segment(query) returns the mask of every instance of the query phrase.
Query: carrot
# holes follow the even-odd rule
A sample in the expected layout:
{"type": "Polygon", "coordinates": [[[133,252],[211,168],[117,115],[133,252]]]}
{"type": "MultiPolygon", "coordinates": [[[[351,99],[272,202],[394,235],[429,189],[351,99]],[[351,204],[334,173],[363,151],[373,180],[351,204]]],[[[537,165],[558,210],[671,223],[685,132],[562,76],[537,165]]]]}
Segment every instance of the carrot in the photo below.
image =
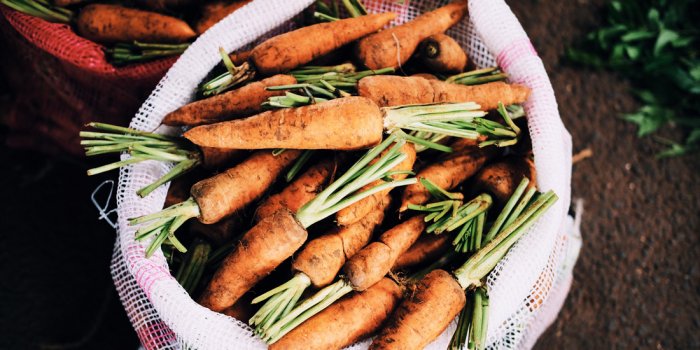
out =
{"type": "Polygon", "coordinates": [[[315,149],[329,149],[350,150],[364,148],[378,144],[382,138],[382,112],[374,103],[364,98],[352,96],[297,108],[287,108],[264,112],[252,117],[196,127],[184,133],[184,137],[200,146],[223,148],[249,149],[270,148],[315,149]]]}
{"type": "Polygon", "coordinates": [[[460,285],[448,272],[439,269],[431,272],[422,279],[413,295],[402,303],[380,334],[372,343],[369,349],[422,349],[431,341],[441,334],[464,306],[466,302],[466,297],[460,285]],[[407,325],[413,325],[418,327],[411,327],[407,325]]]}
{"type": "MultiPolygon", "coordinates": [[[[339,211],[336,215],[336,220],[339,225],[349,225],[359,221],[376,206],[377,202],[381,200],[383,196],[389,193],[389,190],[377,193],[358,202],[346,208],[339,211]]],[[[402,148],[401,152],[407,155],[406,159],[391,170],[400,172],[391,176],[394,180],[398,180],[406,178],[408,174],[413,168],[416,158],[416,153],[413,144],[406,143],[402,148]]],[[[376,182],[368,185],[360,191],[385,183],[385,180],[377,180],[376,182]]]]}
{"type": "MultiPolygon", "coordinates": [[[[387,325],[373,341],[369,349],[421,349],[441,334],[467,302],[463,291],[482,286],[482,281],[506,254],[510,248],[535,222],[543,213],[557,201],[557,196],[551,191],[541,195],[522,212],[511,218],[505,218],[511,214],[508,209],[503,211],[492,228],[497,233],[488,235],[485,239],[488,243],[474,254],[460,267],[451,274],[443,270],[435,270],[427,274],[418,285],[413,295],[403,301],[391,318],[387,325]],[[506,224],[504,228],[499,227],[505,220],[506,224]]],[[[524,191],[519,192],[508,201],[512,204],[517,202],[524,191]]],[[[522,191],[527,183],[525,180],[520,187],[522,191]]],[[[525,202],[530,200],[526,197],[525,202]]]]}
{"type": "Polygon", "coordinates": [[[248,50],[244,51],[234,52],[229,54],[229,58],[235,66],[236,65],[240,65],[248,60],[250,56],[251,52],[251,50],[248,50]]]}
{"type": "MultiPolygon", "coordinates": [[[[494,153],[489,149],[482,149],[475,145],[469,146],[473,141],[465,139],[459,139],[453,147],[456,151],[443,157],[436,162],[427,166],[417,173],[416,177],[427,179],[442,189],[449,190],[453,189],[458,185],[476,173],[494,153]]],[[[406,187],[402,197],[402,202],[399,210],[403,211],[407,210],[409,204],[413,204],[418,205],[426,203],[430,196],[428,189],[422,183],[418,183],[406,187]]]]}
{"type": "Polygon", "coordinates": [[[442,33],[462,19],[467,11],[467,1],[457,1],[426,13],[402,25],[394,27],[366,37],[360,40],[357,47],[357,59],[370,69],[378,69],[388,67],[401,67],[413,54],[421,41],[434,34],[442,33]]]}
{"type": "Polygon", "coordinates": [[[380,29],[396,17],[395,13],[382,13],[338,20],[333,22],[319,23],[282,34],[267,40],[253,49],[250,59],[259,74],[267,76],[288,71],[305,64],[319,57],[380,29]]]}
{"type": "Polygon", "coordinates": [[[451,245],[451,237],[446,234],[425,234],[418,238],[418,240],[405,252],[396,260],[391,270],[396,271],[422,264],[428,261],[433,261],[447,250],[451,245]]]}
{"type": "Polygon", "coordinates": [[[420,215],[409,219],[399,224],[381,235],[379,240],[371,243],[356,254],[346,263],[343,269],[348,281],[354,290],[359,291],[365,290],[377,282],[388,273],[399,257],[413,245],[425,228],[424,216],[420,215]]]}
{"type": "Polygon", "coordinates": [[[415,73],[417,74],[412,74],[411,77],[418,77],[423,78],[429,80],[440,80],[435,75],[428,73],[415,73]]]}
{"type": "Polygon", "coordinates": [[[201,17],[195,26],[196,32],[200,35],[227,16],[252,1],[253,0],[242,0],[240,1],[235,1],[231,2],[225,1],[220,1],[204,4],[202,8],[202,13],[201,17]]]}
{"type": "Polygon", "coordinates": [[[358,95],[369,98],[382,107],[413,104],[456,102],[474,102],[480,105],[482,110],[491,110],[497,108],[499,102],[508,105],[525,102],[529,96],[531,90],[523,85],[495,82],[479,85],[468,86],[448,83],[440,81],[428,80],[420,77],[378,76],[363,77],[358,84],[358,95]]]}
{"type": "Polygon", "coordinates": [[[307,231],[298,224],[292,213],[287,210],[281,210],[270,216],[263,219],[243,236],[239,245],[226,257],[221,266],[217,271],[199,300],[200,304],[214,311],[222,311],[234,305],[238,299],[285,260],[304,243],[307,237],[307,231]]]}
{"type": "Polygon", "coordinates": [[[273,155],[269,150],[255,152],[242,163],[215,176],[201,181],[192,186],[191,195],[199,210],[200,214],[198,218],[202,223],[209,224],[217,222],[237,211],[261,196],[264,192],[274,181],[286,166],[299,156],[300,151],[288,150],[277,156],[273,155]]]}
{"type": "Polygon", "coordinates": [[[368,336],[378,330],[398,304],[402,295],[401,287],[394,281],[386,277],[365,291],[359,292],[340,300],[294,329],[269,347],[271,350],[298,349],[302,348],[310,350],[340,349],[350,345],[368,336]]]}
{"type": "Polygon", "coordinates": [[[298,255],[292,265],[293,270],[306,274],[315,287],[322,287],[331,283],[344,264],[366,245],[370,240],[374,229],[382,223],[384,216],[384,212],[390,203],[390,197],[387,195],[377,204],[373,210],[357,223],[345,227],[339,228],[337,232],[321,236],[311,241],[298,255]]]}
{"type": "Polygon", "coordinates": [[[284,91],[268,91],[266,87],[281,85],[296,84],[296,79],[291,75],[276,75],[257,82],[250,83],[238,89],[187,104],[166,115],[162,121],[164,125],[179,126],[193,126],[218,122],[251,115],[262,111],[262,103],[272,96],[284,95],[284,91]]]}
{"type": "Polygon", "coordinates": [[[98,4],[91,4],[84,7],[80,12],[76,21],[77,30],[80,35],[91,40],[103,43],[131,42],[136,41],[154,43],[181,43],[192,39],[196,34],[186,22],[176,18],[152,12],[128,8],[116,5],[98,4]]]}
{"type": "Polygon", "coordinates": [[[478,191],[492,193],[499,203],[504,203],[511,196],[521,179],[526,176],[530,181],[530,187],[533,187],[536,182],[536,172],[534,162],[528,157],[512,157],[512,156],[500,161],[489,165],[483,168],[475,177],[475,182],[474,189],[478,191]]]}
{"type": "Polygon", "coordinates": [[[332,175],[337,165],[335,160],[328,158],[311,167],[281,192],[267,198],[256,210],[255,215],[257,220],[264,218],[283,208],[288,208],[291,212],[296,212],[305,204],[316,196],[316,195],[328,181],[332,175]]]}
{"type": "Polygon", "coordinates": [[[230,307],[221,312],[226,315],[234,318],[241,321],[248,319],[254,312],[253,308],[251,307],[250,300],[252,300],[253,294],[251,293],[246,293],[235,303],[230,307]]]}
{"type": "Polygon", "coordinates": [[[421,62],[431,71],[439,73],[459,73],[463,71],[467,63],[467,55],[461,47],[453,38],[441,33],[433,35],[422,41],[419,49],[421,62]]]}

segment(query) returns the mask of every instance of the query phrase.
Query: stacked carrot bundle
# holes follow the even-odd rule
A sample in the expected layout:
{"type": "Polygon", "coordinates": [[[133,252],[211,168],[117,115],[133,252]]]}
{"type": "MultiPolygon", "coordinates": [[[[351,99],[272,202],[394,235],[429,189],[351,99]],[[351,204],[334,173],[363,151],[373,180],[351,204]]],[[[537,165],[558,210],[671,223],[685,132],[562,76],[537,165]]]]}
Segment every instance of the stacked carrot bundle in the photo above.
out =
{"type": "Polygon", "coordinates": [[[389,13],[368,15],[358,1],[345,1],[350,18],[343,18],[337,4],[317,3],[316,23],[269,39],[248,52],[222,53],[222,68],[201,84],[199,99],[166,115],[162,124],[186,127],[181,137],[174,137],[103,124],[90,124],[95,130],[81,133],[88,155],[127,152],[130,157],[89,171],[94,174],[145,161],[175,162],[171,171],[137,193],[143,197],[173,179],[167,209],[130,220],[137,227],[135,239],[148,241],[147,257],[162,248],[183,287],[206,308],[248,321],[258,335],[276,349],[339,349],[378,332],[374,348],[419,349],[438,336],[461,311],[460,324],[452,345],[484,348],[488,293],[483,280],[510,248],[557,199],[554,193],[537,194],[532,154],[527,142],[522,107],[531,91],[525,86],[503,82],[507,77],[496,68],[467,71],[468,57],[457,43],[443,33],[466,15],[466,3],[458,0],[401,25],[382,30],[396,15],[389,13]]]}

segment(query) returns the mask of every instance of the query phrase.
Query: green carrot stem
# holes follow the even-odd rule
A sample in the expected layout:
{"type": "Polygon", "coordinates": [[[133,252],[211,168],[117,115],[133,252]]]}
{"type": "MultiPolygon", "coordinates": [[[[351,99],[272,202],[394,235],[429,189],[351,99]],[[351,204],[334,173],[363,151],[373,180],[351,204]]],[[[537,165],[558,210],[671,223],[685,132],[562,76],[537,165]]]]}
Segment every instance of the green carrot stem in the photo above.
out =
{"type": "Polygon", "coordinates": [[[515,208],[506,221],[504,226],[509,226],[520,214],[530,202],[536,192],[534,186],[530,188],[520,200],[515,208]]]}
{"type": "Polygon", "coordinates": [[[499,113],[503,118],[507,124],[513,131],[516,135],[520,134],[520,129],[512,120],[508,112],[505,107],[500,101],[498,104],[498,111],[499,113]]]}
{"type": "Polygon", "coordinates": [[[511,225],[507,227],[485,246],[471,257],[458,269],[453,273],[462,287],[466,289],[471,286],[480,286],[480,280],[490,272],[507,252],[510,248],[549,207],[555,203],[558,197],[551,191],[543,195],[527,208],[525,212],[514,221],[511,225]]]}
{"type": "Polygon", "coordinates": [[[155,139],[159,139],[169,141],[174,141],[177,139],[170,136],[155,133],[151,132],[142,131],[126,127],[123,127],[111,124],[96,122],[91,122],[85,125],[98,130],[106,131],[118,134],[130,135],[135,136],[144,136],[155,139]]]}
{"type": "MultiPolygon", "coordinates": [[[[529,180],[525,177],[523,179],[515,190],[489,230],[485,237],[485,239],[487,242],[491,240],[501,228],[506,221],[509,216],[521,197],[525,190],[529,184],[529,180]]],[[[514,215],[516,216],[520,214],[519,213],[514,215]]]]}
{"type": "Polygon", "coordinates": [[[323,21],[327,21],[331,22],[339,20],[339,18],[333,17],[329,15],[322,13],[318,12],[314,12],[314,16],[315,18],[323,21]]]}

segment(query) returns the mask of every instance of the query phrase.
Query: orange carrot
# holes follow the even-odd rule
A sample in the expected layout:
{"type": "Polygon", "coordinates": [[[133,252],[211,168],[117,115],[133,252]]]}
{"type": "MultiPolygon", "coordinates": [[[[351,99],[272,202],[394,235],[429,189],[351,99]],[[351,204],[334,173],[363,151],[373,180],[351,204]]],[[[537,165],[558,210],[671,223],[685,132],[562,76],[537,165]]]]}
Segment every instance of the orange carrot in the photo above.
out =
{"type": "Polygon", "coordinates": [[[231,53],[230,52],[229,57],[233,64],[238,66],[245,62],[249,59],[251,52],[251,50],[245,50],[247,51],[242,51],[231,53]]]}
{"type": "Polygon", "coordinates": [[[206,224],[214,223],[234,213],[261,196],[264,192],[274,181],[286,166],[299,156],[300,151],[288,150],[277,156],[273,155],[271,151],[265,150],[256,152],[243,162],[236,166],[215,176],[196,183],[191,190],[191,194],[200,210],[199,220],[206,224]]]}
{"type": "Polygon", "coordinates": [[[247,116],[263,111],[261,104],[270,97],[284,95],[284,91],[269,91],[265,88],[272,86],[295,84],[297,80],[291,75],[276,75],[257,82],[250,83],[238,89],[193,102],[181,107],[165,116],[161,123],[166,125],[177,126],[193,126],[214,123],[247,116]]]}
{"type": "Polygon", "coordinates": [[[200,304],[214,311],[222,311],[234,305],[238,299],[285,260],[304,243],[307,237],[307,232],[296,220],[289,210],[281,210],[276,213],[262,220],[242,237],[240,244],[224,260],[199,300],[200,304]]]}
{"type": "MultiPolygon", "coordinates": [[[[465,145],[476,143],[472,140],[458,139],[453,147],[454,152],[445,156],[436,162],[431,164],[419,171],[416,177],[421,178],[428,179],[436,185],[446,190],[454,189],[458,185],[469,178],[477,172],[494,153],[493,149],[489,148],[480,148],[475,145],[470,147],[465,145]]],[[[403,194],[401,206],[399,210],[403,211],[407,210],[409,204],[413,204],[418,205],[426,203],[430,198],[430,194],[427,188],[420,182],[407,186],[403,194]]]]}
{"type": "Polygon", "coordinates": [[[421,62],[431,71],[441,73],[459,73],[463,71],[467,63],[467,55],[461,47],[453,38],[441,33],[429,37],[422,41],[419,49],[421,62]]]}
{"type": "Polygon", "coordinates": [[[357,56],[360,62],[367,67],[374,70],[389,67],[401,67],[413,54],[421,41],[434,34],[442,33],[462,19],[467,11],[467,1],[457,1],[422,15],[402,25],[391,28],[369,36],[359,41],[357,48],[357,56]]]}
{"type": "Polygon", "coordinates": [[[283,208],[288,208],[291,212],[296,212],[305,204],[316,196],[331,177],[337,165],[334,159],[327,158],[311,167],[304,173],[299,176],[295,181],[290,184],[281,192],[267,198],[257,209],[255,215],[257,220],[264,218],[283,208]]]}
{"type": "Polygon", "coordinates": [[[362,291],[370,287],[382,279],[391,269],[397,260],[418,238],[425,228],[424,216],[420,215],[409,219],[399,224],[381,235],[378,241],[372,242],[356,254],[347,262],[343,268],[345,275],[353,290],[362,291]]]}
{"type": "MultiPolygon", "coordinates": [[[[377,202],[382,199],[384,195],[388,194],[391,190],[385,190],[368,197],[350,206],[339,211],[336,215],[336,220],[339,225],[349,225],[359,221],[376,206],[377,202]]],[[[392,169],[394,171],[412,171],[416,158],[416,153],[413,144],[407,143],[402,147],[401,152],[408,156],[405,160],[392,169]]],[[[362,191],[385,183],[385,180],[378,180],[359,190],[362,191]]],[[[407,173],[400,173],[390,176],[395,180],[403,179],[407,177],[407,173]]]]}
{"type": "Polygon", "coordinates": [[[252,1],[253,0],[243,0],[239,1],[230,2],[226,1],[218,1],[204,4],[202,8],[202,13],[201,17],[195,26],[197,34],[201,35],[204,32],[230,14],[252,1]]]}
{"type": "Polygon", "coordinates": [[[496,200],[502,204],[511,196],[523,177],[527,177],[530,181],[528,188],[534,187],[536,183],[536,173],[534,163],[529,157],[507,157],[506,159],[489,165],[483,168],[475,177],[475,190],[489,193],[495,196],[496,200]]]}
{"type": "Polygon", "coordinates": [[[406,300],[402,302],[386,326],[371,344],[370,349],[422,349],[431,341],[441,334],[449,324],[456,316],[466,303],[465,293],[460,285],[447,271],[437,269],[427,274],[418,285],[417,291],[406,300]]]}
{"type": "Polygon", "coordinates": [[[401,299],[402,293],[401,287],[388,277],[383,279],[365,291],[356,293],[340,300],[294,329],[268,348],[272,350],[301,349],[314,350],[341,349],[369,336],[379,329],[384,322],[390,315],[401,299]]]}
{"type": "Polygon", "coordinates": [[[181,43],[192,39],[196,34],[186,22],[176,18],[152,12],[122,7],[118,5],[96,4],[91,4],[84,7],[80,12],[76,21],[77,30],[80,35],[88,39],[102,43],[132,42],[137,41],[151,43],[181,43]]]}
{"type": "Polygon", "coordinates": [[[452,238],[446,234],[425,234],[420,237],[407,251],[400,255],[392,267],[392,272],[422,264],[429,261],[433,261],[450,248],[452,238]]]}
{"type": "Polygon", "coordinates": [[[240,159],[248,153],[246,151],[238,149],[229,149],[205,147],[199,147],[203,167],[207,169],[218,169],[224,166],[226,166],[240,159]]]}
{"type": "Polygon", "coordinates": [[[474,102],[480,105],[482,110],[491,110],[497,108],[499,102],[508,105],[521,103],[526,101],[530,93],[530,89],[522,85],[499,82],[493,82],[479,85],[467,86],[426,79],[419,77],[406,77],[382,75],[364,77],[358,84],[358,95],[367,97],[382,107],[412,104],[458,102],[474,102]]]}
{"type": "Polygon", "coordinates": [[[351,150],[369,147],[381,143],[383,131],[383,114],[373,102],[361,97],[352,96],[297,108],[288,108],[264,112],[248,118],[195,127],[184,134],[187,139],[200,146],[243,149],[280,148],[303,149],[328,149],[351,150]]]}
{"type": "Polygon", "coordinates": [[[310,61],[380,29],[396,17],[395,13],[383,13],[343,19],[337,21],[320,23],[305,27],[279,35],[265,41],[253,49],[250,59],[258,72],[264,76],[285,72],[310,62],[310,61]]]}

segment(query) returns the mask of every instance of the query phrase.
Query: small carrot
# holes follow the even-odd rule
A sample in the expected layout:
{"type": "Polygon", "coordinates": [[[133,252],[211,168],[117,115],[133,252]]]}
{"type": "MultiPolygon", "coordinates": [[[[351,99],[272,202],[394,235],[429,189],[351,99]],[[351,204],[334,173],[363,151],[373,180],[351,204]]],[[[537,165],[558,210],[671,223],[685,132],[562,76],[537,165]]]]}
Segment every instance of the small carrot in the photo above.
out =
{"type": "Polygon", "coordinates": [[[421,41],[432,35],[442,33],[462,19],[467,11],[467,1],[456,1],[420,16],[405,24],[384,30],[360,40],[357,46],[357,59],[370,69],[378,69],[388,67],[400,67],[412,56],[421,41]]]}
{"type": "Polygon", "coordinates": [[[128,8],[117,5],[99,4],[91,4],[82,8],[76,20],[76,26],[79,34],[91,40],[102,43],[108,43],[131,42],[135,41],[153,43],[182,43],[191,39],[197,35],[186,22],[176,18],[152,12],[128,8]]]}
{"type": "MultiPolygon", "coordinates": [[[[479,148],[473,140],[464,139],[460,139],[453,143],[454,152],[446,155],[441,158],[436,162],[429,165],[419,171],[416,176],[419,178],[427,179],[442,189],[449,190],[453,189],[458,185],[468,179],[476,173],[495,152],[489,148],[479,148]]],[[[430,197],[430,193],[426,187],[420,182],[409,186],[405,190],[402,197],[402,202],[399,210],[403,211],[407,210],[409,204],[419,205],[427,202],[430,197]]]]}
{"type": "Polygon", "coordinates": [[[533,160],[528,157],[519,157],[511,156],[503,160],[489,165],[483,168],[479,173],[475,175],[475,183],[474,190],[489,193],[495,196],[499,203],[504,203],[512,194],[521,179],[525,177],[529,179],[532,188],[536,182],[536,172],[533,160]]]}
{"type": "Polygon", "coordinates": [[[461,47],[453,38],[441,33],[433,35],[422,41],[419,50],[419,54],[420,60],[430,71],[440,73],[459,73],[463,71],[467,63],[467,55],[461,47]]]}
{"type": "Polygon", "coordinates": [[[419,77],[386,76],[378,75],[362,78],[358,85],[358,95],[369,98],[382,107],[413,104],[457,102],[476,102],[482,110],[492,110],[498,108],[499,102],[505,105],[524,103],[530,95],[530,89],[522,85],[499,82],[495,82],[479,85],[467,86],[426,79],[419,77]]]}
{"type": "Polygon", "coordinates": [[[187,104],[166,115],[162,121],[164,125],[179,126],[194,126],[219,122],[252,115],[263,110],[262,105],[269,97],[283,95],[284,91],[272,91],[265,89],[271,86],[295,84],[297,80],[291,75],[276,75],[257,82],[250,83],[238,89],[187,104]]]}

